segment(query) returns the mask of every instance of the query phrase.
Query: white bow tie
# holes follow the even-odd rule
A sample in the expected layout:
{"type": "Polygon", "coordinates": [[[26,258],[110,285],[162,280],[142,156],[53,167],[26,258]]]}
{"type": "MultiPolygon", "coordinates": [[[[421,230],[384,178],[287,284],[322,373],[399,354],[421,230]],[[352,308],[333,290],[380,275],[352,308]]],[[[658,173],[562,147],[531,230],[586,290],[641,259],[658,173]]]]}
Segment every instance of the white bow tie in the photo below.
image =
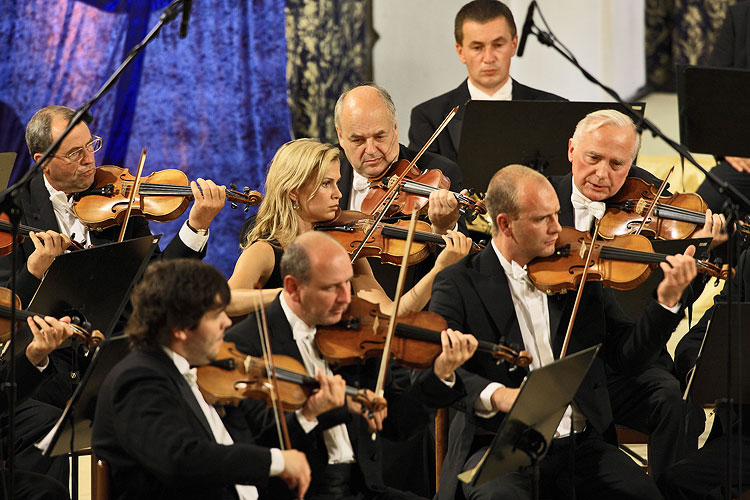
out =
{"type": "Polygon", "coordinates": [[[604,202],[591,201],[587,198],[575,190],[571,196],[571,201],[574,209],[586,211],[597,219],[601,219],[606,210],[606,206],[604,202]]]}
{"type": "Polygon", "coordinates": [[[518,281],[522,281],[528,284],[531,284],[528,275],[527,270],[516,262],[512,260],[511,265],[511,271],[513,279],[518,281]]]}
{"type": "Polygon", "coordinates": [[[191,387],[197,385],[197,368],[192,368],[186,372],[182,374],[183,376],[191,387]]]}
{"type": "Polygon", "coordinates": [[[353,189],[357,191],[364,191],[368,189],[369,185],[369,180],[363,176],[355,175],[353,178],[353,189]]]}

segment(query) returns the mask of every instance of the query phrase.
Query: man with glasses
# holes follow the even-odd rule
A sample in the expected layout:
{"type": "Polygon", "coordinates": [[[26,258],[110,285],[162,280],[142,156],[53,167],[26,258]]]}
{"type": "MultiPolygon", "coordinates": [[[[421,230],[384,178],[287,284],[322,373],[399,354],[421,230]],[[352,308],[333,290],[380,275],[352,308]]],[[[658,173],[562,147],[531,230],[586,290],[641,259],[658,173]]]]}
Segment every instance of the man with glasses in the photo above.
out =
{"type": "MultiPolygon", "coordinates": [[[[89,231],[74,213],[72,195],[82,192],[93,185],[96,168],[94,153],[102,147],[102,138],[91,134],[87,125],[81,121],[63,141],[54,156],[50,158],[20,191],[18,201],[22,209],[21,223],[48,231],[31,235],[18,249],[17,292],[24,304],[28,304],[40,282],[41,278],[57,255],[63,253],[73,239],[90,246],[117,241],[121,227],[116,226],[100,231],[89,231]]],[[[210,180],[199,179],[190,184],[195,201],[181,230],[165,249],[162,255],[168,258],[184,257],[201,258],[205,253],[209,224],[225,204],[224,186],[217,186],[210,180]]],[[[49,106],[37,112],[27,125],[26,134],[27,145],[34,161],[38,160],[55,139],[60,136],[75,111],[61,106],[49,106]]],[[[142,217],[133,217],[128,224],[125,239],[131,239],[151,234],[147,221],[142,217]]],[[[11,276],[11,256],[0,259],[0,281],[8,283],[11,276]]]]}

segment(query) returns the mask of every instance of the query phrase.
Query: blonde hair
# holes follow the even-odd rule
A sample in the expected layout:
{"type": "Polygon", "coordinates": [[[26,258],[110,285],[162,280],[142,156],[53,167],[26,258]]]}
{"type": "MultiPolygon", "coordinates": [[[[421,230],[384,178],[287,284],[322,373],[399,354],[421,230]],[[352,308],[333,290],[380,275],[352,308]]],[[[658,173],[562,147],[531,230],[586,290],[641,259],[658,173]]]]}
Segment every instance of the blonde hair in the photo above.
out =
{"type": "Polygon", "coordinates": [[[634,148],[632,154],[632,161],[636,158],[640,149],[641,141],[641,136],[634,123],[630,117],[614,109],[602,109],[590,113],[578,122],[572,137],[572,141],[574,145],[578,144],[582,135],[587,134],[605,125],[611,125],[619,127],[628,127],[632,129],[634,133],[634,148]]]}
{"type": "Polygon", "coordinates": [[[242,246],[243,250],[256,241],[262,240],[284,248],[297,236],[299,228],[295,207],[290,195],[293,190],[299,192],[306,186],[313,185],[309,198],[314,197],[321,185],[330,162],[339,160],[341,150],[330,144],[321,142],[316,139],[305,138],[288,142],[280,147],[275,154],[268,171],[265,186],[265,195],[257,214],[255,226],[248,235],[242,246]]]}

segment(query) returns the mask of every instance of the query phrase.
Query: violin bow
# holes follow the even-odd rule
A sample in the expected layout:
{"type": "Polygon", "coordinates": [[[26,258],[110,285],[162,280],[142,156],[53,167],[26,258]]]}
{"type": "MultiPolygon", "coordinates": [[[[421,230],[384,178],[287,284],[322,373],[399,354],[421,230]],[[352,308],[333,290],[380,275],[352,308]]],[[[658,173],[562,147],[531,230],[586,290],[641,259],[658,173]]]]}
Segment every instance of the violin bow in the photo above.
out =
{"type": "MultiPolygon", "coordinates": [[[[590,246],[586,252],[586,259],[584,265],[584,269],[582,274],[573,308],[559,358],[561,359],[565,357],[579,306],[589,270],[591,259],[596,243],[596,239],[598,235],[601,219],[597,219],[590,246]]],[[[585,240],[581,243],[582,247],[582,251],[585,244],[585,240]]]]}
{"type": "Polygon", "coordinates": [[[118,238],[118,243],[123,241],[130,216],[135,195],[138,190],[140,180],[145,162],[147,152],[145,146],[142,151],[137,172],[133,183],[133,187],[131,190],[125,215],[118,238]]]}
{"type": "MultiPolygon", "coordinates": [[[[393,303],[393,309],[390,317],[389,324],[385,339],[382,357],[375,389],[375,395],[380,398],[384,397],[384,387],[390,353],[392,339],[396,328],[398,311],[405,281],[406,273],[408,266],[407,259],[413,239],[416,226],[417,216],[416,208],[412,213],[409,229],[407,235],[405,246],[404,257],[402,261],[396,287],[396,291],[393,303]]],[[[376,438],[374,432],[372,438],[376,438]]]]}
{"type": "Polygon", "coordinates": [[[665,177],[661,184],[653,201],[649,205],[648,209],[639,226],[635,234],[640,235],[641,231],[647,224],[649,219],[653,213],[655,209],[658,204],[658,201],[662,194],[665,189],[667,182],[675,167],[673,165],[665,177]]]}
{"type": "Polygon", "coordinates": [[[405,177],[418,160],[442,131],[454,117],[460,106],[455,106],[449,113],[424,146],[410,162],[402,174],[398,177],[396,181],[391,182],[389,187],[379,207],[370,215],[375,218],[373,224],[366,234],[359,246],[352,255],[351,262],[354,262],[364,247],[364,245],[370,238],[380,222],[381,222],[388,209],[397,196],[401,185],[405,177]]]}
{"type": "Polygon", "coordinates": [[[283,405],[279,398],[278,381],[276,377],[276,370],[273,360],[266,315],[262,300],[258,299],[256,303],[256,320],[258,323],[260,340],[265,367],[268,379],[271,381],[270,390],[272,404],[280,445],[282,450],[287,450],[291,449],[291,442],[283,412],[283,405]]]}

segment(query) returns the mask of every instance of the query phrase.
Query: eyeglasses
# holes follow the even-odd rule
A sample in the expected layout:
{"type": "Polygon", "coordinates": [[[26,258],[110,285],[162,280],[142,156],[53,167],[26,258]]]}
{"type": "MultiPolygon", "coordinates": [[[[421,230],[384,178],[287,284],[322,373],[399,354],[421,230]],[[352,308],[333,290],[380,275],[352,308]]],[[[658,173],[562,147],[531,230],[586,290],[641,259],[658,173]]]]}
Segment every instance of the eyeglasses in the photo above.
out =
{"type": "Polygon", "coordinates": [[[72,163],[78,163],[83,159],[86,151],[94,153],[101,149],[103,142],[102,138],[92,134],[92,139],[82,147],[75,148],[65,155],[54,155],[59,158],[63,158],[72,163]]]}

